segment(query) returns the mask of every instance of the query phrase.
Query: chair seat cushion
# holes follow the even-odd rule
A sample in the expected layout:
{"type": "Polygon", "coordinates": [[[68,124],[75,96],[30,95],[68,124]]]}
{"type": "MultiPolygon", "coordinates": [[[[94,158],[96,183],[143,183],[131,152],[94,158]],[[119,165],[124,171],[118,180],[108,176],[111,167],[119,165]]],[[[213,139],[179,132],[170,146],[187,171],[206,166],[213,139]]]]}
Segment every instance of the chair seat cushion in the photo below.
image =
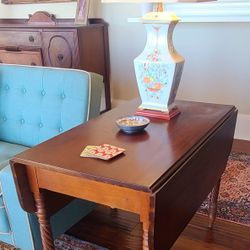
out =
{"type": "Polygon", "coordinates": [[[0,170],[2,169],[9,164],[9,159],[13,157],[15,155],[27,149],[28,149],[28,147],[16,144],[8,143],[9,142],[0,141],[0,170]]]}
{"type": "MultiPolygon", "coordinates": [[[[9,142],[0,141],[0,171],[9,164],[9,160],[15,155],[22,152],[23,151],[24,151],[29,148],[28,147],[16,144],[8,143],[9,142]]],[[[2,193],[1,186],[0,184],[0,193],[2,193]]]]}
{"type": "MultiPolygon", "coordinates": [[[[15,155],[29,148],[21,145],[13,144],[2,141],[0,141],[0,170],[1,170],[8,165],[9,165],[9,159],[15,155]]],[[[2,190],[2,186],[1,184],[0,186],[0,234],[2,233],[6,233],[10,232],[10,228],[9,223],[7,216],[6,208],[4,203],[2,190]]],[[[0,179],[0,185],[1,183],[1,181],[0,179]]]]}

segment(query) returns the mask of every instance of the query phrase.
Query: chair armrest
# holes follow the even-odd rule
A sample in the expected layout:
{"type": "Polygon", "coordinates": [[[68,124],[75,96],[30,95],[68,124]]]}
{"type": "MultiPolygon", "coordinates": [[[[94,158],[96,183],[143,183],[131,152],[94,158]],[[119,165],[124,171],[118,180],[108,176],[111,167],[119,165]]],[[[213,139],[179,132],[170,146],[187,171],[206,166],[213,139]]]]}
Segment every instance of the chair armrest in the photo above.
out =
{"type": "Polygon", "coordinates": [[[96,117],[100,114],[101,101],[101,97],[104,89],[103,77],[100,75],[96,73],[90,73],[90,78],[91,76],[90,83],[91,90],[90,97],[90,102],[89,115],[89,119],[96,117]]]}

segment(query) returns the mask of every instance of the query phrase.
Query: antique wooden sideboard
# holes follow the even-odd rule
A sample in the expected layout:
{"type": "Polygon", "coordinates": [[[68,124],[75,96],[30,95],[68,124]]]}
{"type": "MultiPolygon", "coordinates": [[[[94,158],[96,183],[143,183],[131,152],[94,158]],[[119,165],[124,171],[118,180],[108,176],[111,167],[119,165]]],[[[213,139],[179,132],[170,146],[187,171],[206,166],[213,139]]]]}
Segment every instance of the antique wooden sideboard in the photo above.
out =
{"type": "Polygon", "coordinates": [[[88,25],[74,24],[74,19],[51,19],[42,14],[47,20],[34,18],[26,19],[0,19],[0,63],[10,63],[30,65],[38,65],[68,68],[77,68],[101,74],[104,78],[105,90],[105,109],[108,110],[111,108],[109,75],[110,71],[108,33],[108,24],[101,19],[89,19],[88,25]]]}

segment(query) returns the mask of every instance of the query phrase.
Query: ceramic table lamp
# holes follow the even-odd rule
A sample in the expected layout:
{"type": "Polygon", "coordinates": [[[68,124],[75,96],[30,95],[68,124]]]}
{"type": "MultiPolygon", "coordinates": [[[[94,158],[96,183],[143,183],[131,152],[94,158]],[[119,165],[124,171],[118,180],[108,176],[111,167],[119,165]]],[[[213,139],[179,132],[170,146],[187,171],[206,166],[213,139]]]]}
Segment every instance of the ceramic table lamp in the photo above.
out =
{"type": "Polygon", "coordinates": [[[146,45],[143,51],[134,61],[135,70],[138,87],[142,103],[135,114],[169,120],[180,112],[174,102],[181,77],[184,63],[184,58],[178,54],[173,45],[172,37],[174,28],[180,19],[172,12],[164,11],[164,7],[163,3],[175,3],[180,2],[184,3],[193,2],[201,2],[214,1],[212,0],[163,0],[161,1],[153,0],[101,0],[105,3],[125,2],[136,3],[144,3],[148,2],[155,3],[154,7],[154,11],[146,14],[140,19],[142,23],[144,23],[147,33],[147,40],[146,45]]]}

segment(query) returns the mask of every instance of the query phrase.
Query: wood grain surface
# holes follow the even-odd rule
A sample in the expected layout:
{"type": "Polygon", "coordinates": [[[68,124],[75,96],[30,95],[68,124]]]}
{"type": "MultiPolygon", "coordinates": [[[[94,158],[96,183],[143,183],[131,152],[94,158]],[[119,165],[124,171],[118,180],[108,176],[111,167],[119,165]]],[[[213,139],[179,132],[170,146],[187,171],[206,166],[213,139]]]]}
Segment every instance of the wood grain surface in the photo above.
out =
{"type": "MultiPolygon", "coordinates": [[[[118,208],[138,214],[142,225],[142,235],[141,249],[146,250],[165,250],[170,248],[173,244],[211,190],[216,186],[226,166],[228,156],[231,150],[237,114],[237,110],[232,106],[180,101],[177,104],[182,113],[168,122],[162,120],[152,119],[150,124],[143,133],[132,135],[123,134],[115,125],[115,120],[121,116],[133,114],[139,103],[138,99],[129,102],[86,123],[68,131],[14,157],[11,162],[13,172],[21,205],[27,212],[36,212],[40,223],[43,246],[45,250],[53,250],[52,240],[49,221],[49,217],[44,190],[56,192],[70,196],[88,200],[114,208],[118,208]],[[80,153],[86,145],[97,145],[107,143],[126,149],[126,153],[109,161],[90,158],[81,158],[80,153]]],[[[212,207],[216,207],[216,194],[213,200],[212,207]]],[[[215,215],[215,210],[211,209],[213,214],[210,226],[215,215]]]]}
{"type": "MultiPolygon", "coordinates": [[[[94,211],[84,218],[66,233],[75,237],[107,248],[111,250],[115,250],[119,249],[124,250],[141,250],[141,244],[142,226],[137,215],[120,210],[114,210],[107,207],[99,206],[94,211]]],[[[212,250],[250,250],[250,241],[249,228],[250,227],[228,221],[216,219],[213,230],[207,228],[207,216],[197,214],[194,217],[171,248],[171,250],[203,250],[207,249],[212,250]]]]}
{"type": "Polygon", "coordinates": [[[132,115],[135,111],[140,101],[135,100],[106,113],[101,116],[75,128],[16,156],[14,159],[28,165],[34,162],[44,168],[59,172],[88,178],[146,191],[150,190],[164,179],[171,175],[181,163],[188,159],[196,149],[200,147],[210,134],[220,126],[223,122],[234,110],[233,106],[187,102],[179,101],[178,105],[181,111],[181,114],[169,122],[151,119],[151,122],[144,133],[133,135],[127,135],[120,132],[115,123],[116,118],[126,115],[132,115]],[[108,143],[126,149],[125,154],[109,161],[105,161],[80,157],[81,151],[88,145],[98,145],[103,143],[108,143]]]}

